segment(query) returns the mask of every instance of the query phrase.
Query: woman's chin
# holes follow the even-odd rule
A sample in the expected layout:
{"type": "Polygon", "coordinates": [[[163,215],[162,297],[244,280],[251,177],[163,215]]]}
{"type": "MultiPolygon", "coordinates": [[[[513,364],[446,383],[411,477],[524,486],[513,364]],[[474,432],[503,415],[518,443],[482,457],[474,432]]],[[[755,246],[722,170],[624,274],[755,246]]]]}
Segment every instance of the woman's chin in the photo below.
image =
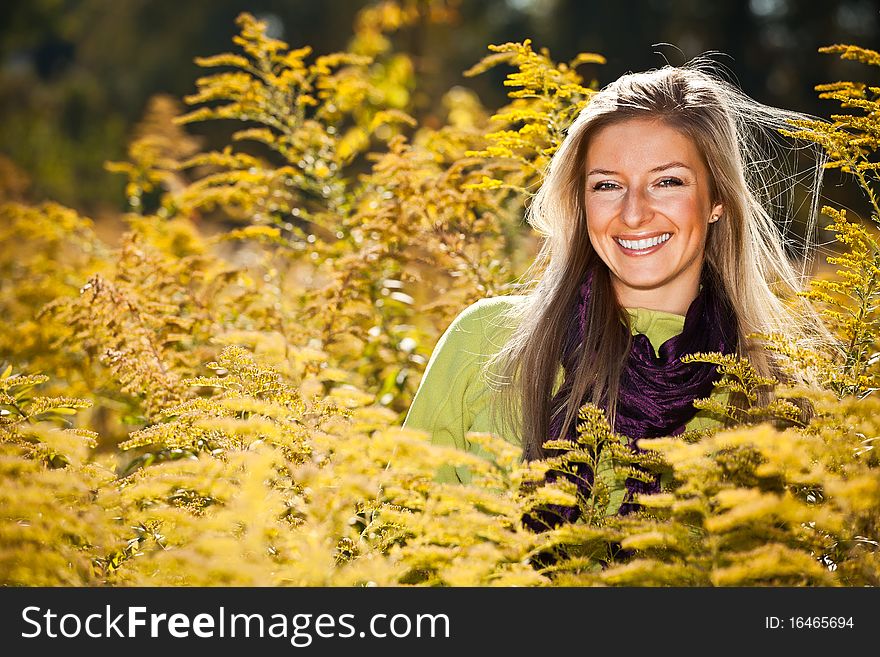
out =
{"type": "Polygon", "coordinates": [[[615,285],[618,289],[629,290],[642,294],[647,294],[655,291],[659,292],[668,282],[668,278],[660,275],[654,276],[649,276],[642,275],[631,277],[616,277],[615,285]]]}

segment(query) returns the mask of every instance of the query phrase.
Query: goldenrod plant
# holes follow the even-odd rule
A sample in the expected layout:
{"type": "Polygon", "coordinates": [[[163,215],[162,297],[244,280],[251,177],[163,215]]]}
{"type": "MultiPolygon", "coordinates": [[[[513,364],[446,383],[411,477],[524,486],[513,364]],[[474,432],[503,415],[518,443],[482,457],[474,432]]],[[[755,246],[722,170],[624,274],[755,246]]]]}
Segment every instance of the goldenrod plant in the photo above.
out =
{"type": "Polygon", "coordinates": [[[581,53],[568,63],[554,63],[546,48],[536,52],[532,49],[530,38],[520,43],[509,43],[488,46],[492,53],[464,73],[468,76],[474,76],[500,64],[510,64],[518,70],[508,75],[504,85],[516,88],[507,95],[514,100],[493,115],[492,122],[501,129],[490,132],[486,137],[488,143],[484,148],[468,153],[485,159],[489,171],[476,186],[482,188],[508,188],[520,193],[527,193],[538,186],[552,157],[564,138],[566,129],[589,101],[590,96],[595,90],[595,81],[586,85],[576,68],[585,64],[605,64],[605,58],[595,53],[581,53]],[[493,169],[499,169],[497,174],[491,174],[493,169]]]}
{"type": "Polygon", "coordinates": [[[114,519],[113,505],[99,504],[97,494],[101,488],[114,489],[116,480],[111,461],[94,454],[96,434],[90,430],[68,426],[67,419],[92,404],[86,399],[38,395],[35,391],[49,379],[44,375],[25,375],[6,365],[0,377],[0,507],[0,570],[4,584],[40,586],[65,585],[93,585],[99,582],[93,563],[94,556],[115,548],[123,538],[120,525],[114,519]]]}
{"type": "MultiPolygon", "coordinates": [[[[509,65],[510,104],[488,111],[472,91],[458,86],[443,96],[443,125],[420,125],[412,100],[419,81],[410,57],[394,50],[395,33],[419,22],[452,20],[456,2],[385,0],[360,12],[347,51],[320,55],[266,36],[266,26],[249,14],[240,15],[234,51],[197,60],[208,71],[182,104],[163,96],[152,101],[131,139],[127,161],[107,165],[127,178],[124,232],[113,245],[101,239],[92,221],[56,204],[29,205],[17,179],[0,184],[0,308],[6,325],[0,335],[0,582],[15,585],[353,586],[876,585],[880,579],[880,485],[877,450],[878,241],[873,227],[829,208],[840,250],[829,261],[840,269],[806,293],[847,347],[843,360],[793,347],[781,336],[762,337],[789,368],[811,368],[824,390],[810,391],[757,376],[746,361],[714,354],[694,355],[719,365],[719,386],[745,403],[696,402],[719,419],[718,427],[640,442],[637,453],[612,431],[601,409],[586,405],[579,414],[576,443],[558,442],[548,460],[522,464],[519,450],[495,435],[468,434],[488,457],[431,445],[427,435],[399,427],[436,340],[461,307],[479,298],[507,293],[534,256],[536,239],[524,229],[523,212],[568,124],[598,85],[580,76],[603,59],[586,52],[563,65],[527,41],[497,45],[467,75],[509,65]],[[641,496],[635,513],[609,514],[613,483],[648,472],[661,473],[661,493],[641,496]],[[227,144],[208,148],[187,129],[200,120],[233,127],[227,144]],[[469,484],[442,484],[434,477],[441,462],[469,469],[469,484]],[[577,485],[581,465],[613,471],[591,487],[577,485]],[[577,510],[570,521],[534,522],[563,507],[577,510]],[[769,403],[758,405],[758,389],[776,391],[769,403]]],[[[864,113],[791,129],[795,136],[820,138],[834,165],[853,175],[877,212],[875,151],[880,123],[876,88],[839,82],[820,92],[864,113]]],[[[829,51],[877,65],[878,53],[841,45],[829,51]]]]}

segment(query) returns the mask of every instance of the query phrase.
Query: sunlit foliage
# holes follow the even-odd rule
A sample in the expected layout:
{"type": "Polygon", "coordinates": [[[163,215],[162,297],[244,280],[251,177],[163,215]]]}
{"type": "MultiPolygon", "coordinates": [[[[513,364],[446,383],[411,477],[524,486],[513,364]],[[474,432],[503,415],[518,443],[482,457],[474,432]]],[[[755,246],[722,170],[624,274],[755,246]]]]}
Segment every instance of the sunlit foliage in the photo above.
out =
{"type": "MultiPolygon", "coordinates": [[[[746,361],[710,353],[693,356],[719,364],[719,386],[747,400],[742,408],[703,399],[696,404],[731,426],[642,442],[636,455],[613,433],[600,409],[587,405],[579,413],[576,444],[556,443],[553,458],[523,466],[518,450],[494,435],[469,434],[491,459],[431,445],[424,434],[399,428],[437,337],[459,310],[478,298],[507,293],[534,255],[534,237],[524,230],[522,214],[569,122],[596,88],[575,70],[603,62],[588,52],[563,65],[527,41],[497,45],[467,75],[507,65],[511,102],[493,113],[463,86],[444,95],[445,124],[420,126],[411,107],[416,70],[407,54],[394,51],[394,33],[420,20],[449,21],[455,2],[386,1],[362,11],[347,51],[322,56],[269,37],[262,22],[242,13],[234,51],[197,60],[207,71],[184,102],[157,97],[132,137],[126,161],[107,165],[126,178],[125,232],[114,246],[103,242],[90,220],[56,204],[26,205],[13,165],[1,163],[0,248],[0,307],[5,323],[0,340],[0,569],[4,585],[482,585],[875,585],[880,584],[877,371],[879,262],[876,230],[828,207],[839,249],[837,278],[818,280],[807,295],[846,344],[845,361],[792,347],[783,336],[764,336],[788,368],[813,368],[826,388],[820,392],[790,388],[757,376],[746,361]],[[639,498],[636,514],[610,515],[608,478],[587,489],[547,472],[573,474],[579,463],[606,469],[619,481],[651,469],[662,473],[662,493],[639,498]],[[188,125],[206,120],[232,127],[228,143],[211,148],[187,132],[188,125]],[[434,477],[441,462],[468,467],[473,477],[468,485],[439,484],[434,477]],[[537,527],[528,519],[560,506],[578,509],[578,520],[537,527]],[[816,412],[806,421],[793,399],[810,399],[816,412]],[[757,388],[776,388],[774,401],[759,407],[757,388]]],[[[878,90],[843,81],[817,89],[859,113],[791,129],[798,136],[818,135],[834,166],[852,174],[877,211],[878,90]]],[[[880,55],[838,45],[829,51],[876,66],[880,55]]]]}

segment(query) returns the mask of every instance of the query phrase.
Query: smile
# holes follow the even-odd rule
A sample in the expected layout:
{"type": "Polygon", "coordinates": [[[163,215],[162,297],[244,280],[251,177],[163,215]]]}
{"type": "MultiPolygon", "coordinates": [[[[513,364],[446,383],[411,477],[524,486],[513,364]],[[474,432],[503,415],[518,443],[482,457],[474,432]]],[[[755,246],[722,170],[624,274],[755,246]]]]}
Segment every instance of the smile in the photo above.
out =
{"type": "Polygon", "coordinates": [[[665,233],[651,238],[636,240],[628,240],[615,237],[615,241],[623,247],[625,251],[643,253],[652,252],[671,238],[671,233],[665,233]]]}

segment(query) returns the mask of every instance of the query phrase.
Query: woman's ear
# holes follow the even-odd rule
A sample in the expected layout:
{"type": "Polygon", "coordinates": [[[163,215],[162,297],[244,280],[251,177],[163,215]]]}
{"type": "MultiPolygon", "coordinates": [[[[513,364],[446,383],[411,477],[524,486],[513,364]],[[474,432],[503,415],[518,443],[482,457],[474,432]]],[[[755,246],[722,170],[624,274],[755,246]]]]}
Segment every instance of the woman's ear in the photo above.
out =
{"type": "Polygon", "coordinates": [[[718,203],[712,209],[709,220],[709,224],[715,222],[719,220],[723,214],[723,204],[718,203]]]}

